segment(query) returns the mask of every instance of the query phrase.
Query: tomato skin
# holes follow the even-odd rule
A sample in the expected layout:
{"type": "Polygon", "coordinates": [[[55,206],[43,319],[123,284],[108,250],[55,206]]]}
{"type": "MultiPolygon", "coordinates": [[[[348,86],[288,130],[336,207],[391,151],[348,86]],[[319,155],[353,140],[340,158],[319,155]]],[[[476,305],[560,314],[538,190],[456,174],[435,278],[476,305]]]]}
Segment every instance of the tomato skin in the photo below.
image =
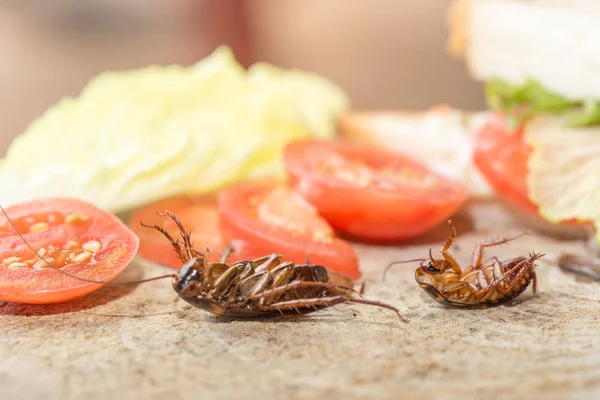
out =
{"type": "MultiPolygon", "coordinates": [[[[533,150],[524,140],[523,133],[525,126],[521,125],[513,132],[509,131],[503,117],[499,114],[493,114],[480,129],[476,134],[475,146],[473,158],[475,164],[485,178],[495,191],[497,195],[519,211],[525,213],[525,218],[533,217],[532,224],[537,221],[554,226],[571,227],[591,225],[591,221],[567,220],[555,224],[547,222],[539,213],[538,206],[529,199],[527,183],[528,167],[528,159],[533,150]]],[[[544,227],[543,231],[548,231],[549,227],[544,227]]]]}
{"type": "Polygon", "coordinates": [[[519,209],[534,214],[538,215],[538,207],[529,199],[526,179],[528,172],[527,162],[532,150],[523,137],[523,126],[518,127],[513,133],[509,131],[502,116],[494,114],[486,122],[477,133],[473,158],[475,164],[498,195],[519,209]]]}
{"type": "Polygon", "coordinates": [[[331,272],[346,276],[352,279],[357,279],[361,276],[358,265],[358,257],[350,244],[336,237],[322,242],[313,240],[310,231],[305,234],[290,232],[260,220],[257,215],[257,209],[261,201],[278,186],[272,182],[247,182],[234,185],[222,191],[218,198],[218,207],[223,238],[228,240],[239,239],[248,244],[252,252],[264,255],[276,252],[282,254],[285,260],[304,265],[308,257],[310,263],[321,265],[331,272]]]}
{"type": "MultiPolygon", "coordinates": [[[[94,253],[91,261],[71,262],[61,270],[78,277],[109,282],[125,269],[134,257],[139,247],[139,238],[114,215],[89,203],[71,198],[48,198],[18,204],[6,208],[6,212],[30,245],[38,252],[41,246],[47,249],[53,246],[60,247],[62,243],[72,240],[82,244],[93,239],[101,244],[101,249],[94,253]],[[44,218],[48,216],[49,228],[38,232],[29,232],[26,228],[28,218],[44,218]],[[67,223],[60,219],[74,213],[85,215],[87,220],[77,223],[67,223]]],[[[27,267],[11,269],[4,263],[0,263],[0,300],[19,303],[48,304],[70,301],[84,296],[104,286],[103,284],[84,282],[65,275],[51,268],[35,269],[27,267]]],[[[10,225],[5,216],[0,215],[0,261],[23,254],[33,259],[34,255],[10,225]]]]}
{"type": "MultiPolygon", "coordinates": [[[[223,242],[219,225],[216,197],[208,195],[204,196],[178,196],[153,203],[135,211],[130,218],[129,227],[140,237],[139,255],[146,259],[165,266],[178,269],[182,267],[182,262],[176,254],[169,240],[157,230],[140,225],[157,225],[165,229],[176,241],[179,237],[179,231],[172,220],[168,217],[158,215],[159,212],[171,211],[182,223],[185,229],[191,232],[192,241],[198,250],[207,256],[208,261],[219,261],[227,244],[223,242]]],[[[234,240],[232,244],[234,248],[226,262],[259,258],[247,250],[247,245],[239,240],[234,240]]]]}
{"type": "Polygon", "coordinates": [[[464,185],[433,173],[423,165],[412,159],[399,153],[388,152],[378,147],[337,141],[311,140],[292,143],[287,146],[284,155],[285,164],[295,188],[337,231],[362,241],[380,243],[391,243],[406,240],[425,233],[454,214],[468,198],[468,190],[464,185]],[[322,162],[333,157],[340,157],[358,161],[376,174],[379,170],[387,168],[398,173],[408,171],[433,183],[429,187],[397,180],[392,176],[389,181],[393,189],[385,189],[337,179],[335,174],[322,173],[322,162]]]}

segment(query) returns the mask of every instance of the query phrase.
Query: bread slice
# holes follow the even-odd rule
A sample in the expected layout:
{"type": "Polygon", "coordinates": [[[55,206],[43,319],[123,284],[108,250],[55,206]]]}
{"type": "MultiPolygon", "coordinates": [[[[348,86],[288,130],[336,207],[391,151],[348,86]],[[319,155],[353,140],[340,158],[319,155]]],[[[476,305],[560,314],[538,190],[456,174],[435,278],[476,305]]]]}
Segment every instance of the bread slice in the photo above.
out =
{"type": "Polygon", "coordinates": [[[423,163],[435,172],[465,183],[470,189],[474,197],[491,197],[493,192],[472,162],[473,140],[473,133],[483,120],[485,114],[460,111],[445,107],[438,107],[425,111],[394,111],[390,110],[372,111],[359,111],[347,113],[338,118],[338,131],[341,138],[377,145],[393,151],[401,152],[423,163]]]}
{"type": "Polygon", "coordinates": [[[447,45],[451,53],[465,58],[471,75],[477,80],[486,81],[493,78],[500,78],[517,85],[532,78],[544,87],[571,100],[600,99],[600,54],[597,47],[600,42],[600,1],[596,0],[454,0],[449,10],[450,27],[447,45]]]}

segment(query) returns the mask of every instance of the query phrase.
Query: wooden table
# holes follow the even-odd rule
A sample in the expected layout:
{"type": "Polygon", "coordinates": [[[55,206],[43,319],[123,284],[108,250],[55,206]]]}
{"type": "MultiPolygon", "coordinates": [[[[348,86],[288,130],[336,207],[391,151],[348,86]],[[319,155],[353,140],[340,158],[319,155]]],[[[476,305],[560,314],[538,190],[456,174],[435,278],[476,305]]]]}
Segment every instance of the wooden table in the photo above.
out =
{"type": "MultiPolygon", "coordinates": [[[[175,300],[175,295],[168,282],[154,282],[136,287],[106,287],[80,300],[50,307],[0,303],[0,398],[5,399],[143,399],[235,399],[382,398],[398,399],[503,398],[585,399],[600,398],[600,283],[580,282],[557,268],[555,260],[560,251],[583,251],[584,243],[533,235],[494,250],[501,259],[536,251],[547,253],[538,266],[539,292],[534,298],[529,290],[510,304],[483,310],[445,309],[434,302],[414,283],[414,265],[399,266],[381,283],[381,272],[389,261],[423,256],[429,247],[439,248],[449,230],[445,225],[429,235],[399,248],[355,245],[361,257],[368,297],[396,304],[411,321],[403,324],[392,311],[357,305],[343,305],[296,320],[242,321],[219,319],[175,300]]],[[[490,236],[518,234],[523,229],[496,205],[472,205],[462,217],[455,219],[459,232],[457,258],[466,262],[475,243],[490,236]]],[[[119,279],[131,279],[158,275],[163,269],[137,261],[119,279]]]]}

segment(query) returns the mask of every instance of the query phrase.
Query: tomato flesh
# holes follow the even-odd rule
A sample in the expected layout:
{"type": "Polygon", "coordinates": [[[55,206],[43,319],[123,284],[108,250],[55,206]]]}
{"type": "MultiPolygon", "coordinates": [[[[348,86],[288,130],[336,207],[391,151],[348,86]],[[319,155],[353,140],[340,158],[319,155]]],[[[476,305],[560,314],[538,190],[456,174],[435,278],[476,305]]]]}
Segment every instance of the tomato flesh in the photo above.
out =
{"type": "MultiPolygon", "coordinates": [[[[495,113],[489,118],[476,135],[474,155],[474,163],[497,194],[514,207],[535,217],[544,220],[539,213],[538,206],[529,199],[527,183],[528,167],[528,159],[533,150],[525,141],[523,135],[524,125],[519,126],[514,132],[509,131],[502,116],[495,113]]],[[[558,225],[566,226],[591,225],[590,221],[571,220],[561,221],[558,225]]]]}
{"type": "Polygon", "coordinates": [[[292,143],[286,147],[284,158],[285,164],[296,190],[338,231],[363,241],[380,242],[395,242],[421,235],[453,215],[468,198],[468,189],[462,184],[436,174],[420,163],[402,154],[389,152],[374,146],[336,141],[311,140],[292,143]]]}
{"type": "Polygon", "coordinates": [[[285,260],[304,265],[308,257],[309,263],[321,265],[330,271],[355,279],[360,277],[357,255],[351,245],[335,236],[333,229],[304,201],[289,188],[279,186],[269,182],[246,182],[224,189],[218,197],[218,205],[223,238],[243,240],[256,253],[264,255],[275,252],[282,254],[285,260]]]}
{"type": "MultiPolygon", "coordinates": [[[[182,263],[168,239],[161,233],[154,229],[142,226],[141,222],[147,225],[157,225],[163,228],[176,240],[180,237],[180,232],[172,218],[158,215],[159,212],[171,211],[181,222],[186,231],[190,231],[192,240],[197,249],[207,255],[208,261],[219,261],[225,249],[229,243],[222,240],[216,203],[216,198],[212,196],[178,196],[148,205],[133,213],[129,223],[130,228],[140,237],[139,254],[144,258],[162,265],[181,269],[182,263]]],[[[227,260],[229,262],[240,260],[256,258],[247,250],[245,244],[241,241],[237,240],[232,243],[233,250],[227,260]]]]}
{"type": "MultiPolygon", "coordinates": [[[[130,263],[138,249],[140,239],[115,216],[88,203],[70,198],[50,198],[23,203],[6,208],[7,213],[23,237],[32,248],[55,266],[68,273],[82,278],[107,282],[112,280],[130,263]]],[[[69,301],[86,295],[102,287],[101,283],[84,282],[65,275],[49,267],[34,254],[12,227],[4,215],[0,215],[0,300],[23,303],[47,304],[69,301]]]]}
{"type": "Polygon", "coordinates": [[[524,211],[537,214],[539,208],[529,199],[526,179],[528,172],[527,162],[532,149],[524,140],[522,126],[513,132],[509,131],[502,117],[494,114],[482,127],[476,136],[474,155],[474,163],[495,191],[504,199],[511,204],[524,211]]]}

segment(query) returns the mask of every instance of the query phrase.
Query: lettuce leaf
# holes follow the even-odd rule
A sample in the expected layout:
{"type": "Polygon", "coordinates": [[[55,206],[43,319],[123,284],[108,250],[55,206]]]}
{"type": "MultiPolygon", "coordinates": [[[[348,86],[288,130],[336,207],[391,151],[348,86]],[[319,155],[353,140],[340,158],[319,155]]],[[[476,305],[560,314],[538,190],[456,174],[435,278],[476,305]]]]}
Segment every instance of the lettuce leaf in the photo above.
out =
{"type": "Polygon", "coordinates": [[[592,99],[581,101],[572,101],[548,90],[534,80],[528,80],[522,84],[515,85],[500,79],[491,79],[485,86],[488,107],[493,110],[501,112],[506,118],[510,128],[514,128],[524,121],[542,113],[548,113],[556,115],[561,115],[568,111],[573,113],[566,122],[566,127],[580,127],[600,125],[600,101],[592,99]]]}
{"type": "Polygon", "coordinates": [[[524,140],[533,149],[528,161],[528,171],[527,182],[529,198],[538,205],[540,215],[550,222],[555,223],[570,220],[577,220],[581,222],[592,222],[596,228],[596,240],[600,242],[600,184],[600,127],[565,127],[566,121],[574,118],[570,112],[560,116],[545,115],[532,118],[524,129],[524,140]]]}
{"type": "Polygon", "coordinates": [[[11,144],[4,159],[0,159],[0,203],[4,206],[41,197],[69,196],[88,201],[115,213],[126,212],[151,202],[177,195],[213,192],[232,183],[250,178],[265,177],[286,179],[282,156],[285,145],[292,141],[309,137],[330,138],[335,136],[335,118],[349,107],[349,99],[342,89],[323,77],[307,72],[284,69],[264,63],[256,64],[247,70],[237,62],[231,49],[223,46],[192,66],[151,66],[129,71],[107,71],[93,78],[77,97],[65,97],[31,123],[11,144]]]}

